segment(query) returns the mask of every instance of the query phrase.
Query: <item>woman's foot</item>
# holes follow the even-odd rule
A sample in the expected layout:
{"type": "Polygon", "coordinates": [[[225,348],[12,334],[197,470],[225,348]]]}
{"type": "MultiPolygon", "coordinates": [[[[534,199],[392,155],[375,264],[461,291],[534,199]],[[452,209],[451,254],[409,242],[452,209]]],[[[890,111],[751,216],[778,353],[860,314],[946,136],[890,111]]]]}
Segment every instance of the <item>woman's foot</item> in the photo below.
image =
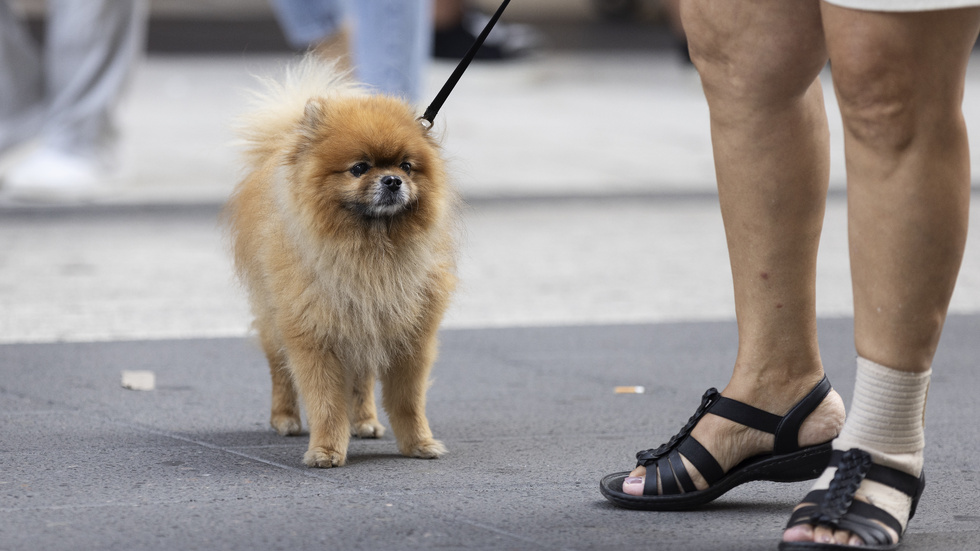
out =
{"type": "MultiPolygon", "coordinates": [[[[692,429],[691,436],[701,443],[715,459],[723,471],[727,472],[744,460],[762,454],[772,452],[774,445],[774,436],[715,415],[708,414],[692,429]]],[[[798,443],[801,448],[828,442],[838,435],[844,423],[845,411],[842,399],[836,391],[831,390],[800,426],[798,443]]],[[[780,403],[775,403],[772,396],[787,396],[778,392],[757,390],[754,396],[729,396],[727,387],[722,395],[779,415],[784,415],[805,395],[808,389],[798,396],[790,395],[780,403]]],[[[623,483],[623,492],[635,496],[643,495],[647,467],[638,466],[623,483]]],[[[702,490],[708,487],[708,483],[686,457],[682,457],[683,463],[697,489],[702,490]]],[[[658,479],[657,493],[662,494],[662,487],[658,479]]]]}
{"type": "MultiPolygon", "coordinates": [[[[874,464],[868,452],[858,449],[851,449],[846,452],[834,451],[830,465],[815,483],[811,491],[795,509],[782,539],[784,544],[797,542],[860,547],[871,545],[880,546],[891,546],[899,543],[910,518],[913,514],[925,480],[902,471],[874,464]]],[[[780,549],[792,549],[793,546],[781,545],[780,549]]]]}
{"type": "Polygon", "coordinates": [[[850,416],[840,435],[833,443],[834,453],[830,464],[803,502],[797,507],[783,536],[783,542],[811,542],[844,545],[893,545],[899,542],[921,492],[924,439],[924,414],[931,372],[908,372],[892,369],[859,356],[857,362],[856,383],[850,416]],[[868,473],[852,477],[848,471],[856,457],[866,457],[868,473]],[[835,514],[845,520],[844,526],[833,518],[835,514]],[[877,473],[886,473],[884,478],[877,473]]]}

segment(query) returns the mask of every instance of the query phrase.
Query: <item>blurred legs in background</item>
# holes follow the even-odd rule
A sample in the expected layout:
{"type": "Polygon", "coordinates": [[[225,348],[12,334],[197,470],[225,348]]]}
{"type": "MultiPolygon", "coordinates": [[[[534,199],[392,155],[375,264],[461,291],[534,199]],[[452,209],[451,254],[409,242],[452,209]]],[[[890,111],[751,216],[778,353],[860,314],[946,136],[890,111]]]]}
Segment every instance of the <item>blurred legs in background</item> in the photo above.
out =
{"type": "Polygon", "coordinates": [[[5,175],[3,189],[5,193],[26,198],[69,197],[103,183],[114,167],[117,132],[113,120],[113,112],[144,47],[148,4],[147,0],[47,0],[48,14],[44,48],[31,37],[26,27],[5,1],[0,4],[0,154],[5,154],[24,144],[36,141],[37,147],[15,163],[5,175]]]}
{"type": "Polygon", "coordinates": [[[289,42],[296,48],[311,48],[327,58],[333,58],[352,65],[357,79],[385,94],[398,96],[417,103],[420,99],[424,70],[431,50],[432,16],[431,0],[273,0],[272,5],[289,42]]]}

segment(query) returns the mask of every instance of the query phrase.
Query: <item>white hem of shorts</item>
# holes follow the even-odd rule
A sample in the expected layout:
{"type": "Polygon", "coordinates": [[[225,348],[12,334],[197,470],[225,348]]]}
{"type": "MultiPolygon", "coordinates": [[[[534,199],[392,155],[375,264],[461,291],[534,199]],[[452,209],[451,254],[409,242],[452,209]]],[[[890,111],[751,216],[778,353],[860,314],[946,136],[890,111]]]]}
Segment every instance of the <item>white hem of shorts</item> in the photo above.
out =
{"type": "Polygon", "coordinates": [[[822,0],[828,3],[847,8],[868,11],[905,12],[922,11],[931,11],[980,6],[980,0],[822,0]]]}

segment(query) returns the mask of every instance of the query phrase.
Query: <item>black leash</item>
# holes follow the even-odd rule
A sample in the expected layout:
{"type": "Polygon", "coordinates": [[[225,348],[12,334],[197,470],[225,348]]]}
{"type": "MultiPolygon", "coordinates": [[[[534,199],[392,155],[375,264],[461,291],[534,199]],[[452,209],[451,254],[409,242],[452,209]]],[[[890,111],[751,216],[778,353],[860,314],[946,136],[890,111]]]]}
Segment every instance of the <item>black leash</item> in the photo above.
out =
{"type": "Polygon", "coordinates": [[[507,6],[511,0],[504,0],[485,27],[467,53],[460,62],[452,74],[424,113],[418,120],[426,129],[431,128],[435,117],[470,63],[473,59],[507,6]]]}

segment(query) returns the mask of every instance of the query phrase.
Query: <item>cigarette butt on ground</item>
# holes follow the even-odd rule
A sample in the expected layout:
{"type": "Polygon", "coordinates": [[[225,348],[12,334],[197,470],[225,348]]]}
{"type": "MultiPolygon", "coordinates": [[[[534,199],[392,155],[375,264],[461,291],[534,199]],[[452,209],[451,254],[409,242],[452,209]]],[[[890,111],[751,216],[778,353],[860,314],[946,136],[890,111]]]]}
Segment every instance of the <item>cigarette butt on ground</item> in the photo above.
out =
{"type": "Polygon", "coordinates": [[[645,388],[642,386],[618,386],[613,389],[616,394],[642,394],[645,392],[645,388]]]}
{"type": "Polygon", "coordinates": [[[133,390],[146,391],[154,390],[155,386],[155,373],[152,371],[130,371],[124,370],[122,373],[122,379],[121,383],[124,388],[133,390]]]}

